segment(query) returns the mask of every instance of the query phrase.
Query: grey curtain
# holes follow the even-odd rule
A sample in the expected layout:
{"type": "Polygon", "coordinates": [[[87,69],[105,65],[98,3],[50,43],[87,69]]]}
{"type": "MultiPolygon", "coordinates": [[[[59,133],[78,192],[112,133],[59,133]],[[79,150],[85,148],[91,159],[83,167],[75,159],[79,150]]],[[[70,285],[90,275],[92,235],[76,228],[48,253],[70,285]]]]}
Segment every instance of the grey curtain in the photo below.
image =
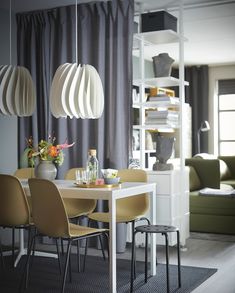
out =
{"type": "Polygon", "coordinates": [[[50,135],[55,135],[58,143],[62,143],[67,139],[69,143],[76,142],[74,147],[65,151],[65,160],[63,165],[58,168],[58,178],[63,178],[65,171],[70,168],[78,166],[85,166],[87,158],[87,152],[89,148],[96,148],[98,152],[98,157],[101,168],[124,168],[128,166],[129,152],[129,140],[131,135],[132,59],[133,20],[134,14],[134,0],[114,0],[107,2],[81,4],[77,6],[78,18],[78,41],[77,45],[78,55],[78,63],[93,65],[99,73],[104,87],[105,103],[104,113],[100,119],[93,120],[69,119],[56,119],[51,115],[49,107],[49,99],[50,87],[53,76],[58,66],[66,62],[72,63],[76,62],[75,25],[75,5],[48,10],[17,14],[17,42],[18,64],[26,66],[30,71],[36,85],[37,99],[37,110],[31,118],[18,118],[18,135],[19,157],[25,148],[25,139],[32,135],[36,144],[39,139],[46,139],[50,135]]]}
{"type": "MultiPolygon", "coordinates": [[[[185,80],[189,82],[189,86],[185,86],[185,102],[191,106],[192,116],[192,155],[198,154],[198,139],[197,134],[202,122],[209,119],[209,84],[208,65],[202,65],[200,66],[185,66],[185,80]]],[[[200,144],[201,148],[200,152],[208,152],[208,132],[201,132],[201,139],[200,144]]],[[[171,75],[178,78],[179,74],[178,69],[173,69],[171,75]]],[[[177,96],[178,94],[178,88],[174,88],[177,96]]]]}
{"type": "MultiPolygon", "coordinates": [[[[198,154],[198,141],[197,134],[202,122],[209,119],[209,86],[208,65],[203,65],[201,66],[196,66],[186,67],[185,72],[185,80],[189,81],[189,85],[185,91],[185,98],[186,102],[190,104],[192,111],[192,155],[198,154]]],[[[201,147],[200,152],[208,152],[208,132],[200,132],[200,145],[201,147]]]]}

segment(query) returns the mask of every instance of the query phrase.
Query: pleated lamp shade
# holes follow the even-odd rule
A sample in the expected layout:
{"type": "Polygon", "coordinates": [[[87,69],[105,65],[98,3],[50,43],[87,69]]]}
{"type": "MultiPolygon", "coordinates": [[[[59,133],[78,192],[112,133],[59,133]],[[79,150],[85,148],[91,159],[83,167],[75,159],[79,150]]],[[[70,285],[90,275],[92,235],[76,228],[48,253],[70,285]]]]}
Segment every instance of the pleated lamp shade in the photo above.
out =
{"type": "Polygon", "coordinates": [[[19,66],[5,65],[1,65],[0,68],[0,113],[6,115],[16,115],[22,117],[27,116],[31,116],[35,110],[36,106],[36,94],[32,78],[29,72],[25,67],[19,66]]]}
{"type": "Polygon", "coordinates": [[[77,65],[77,63],[72,64],[70,63],[65,63],[58,67],[53,79],[50,94],[50,108],[53,116],[57,118],[62,117],[89,119],[96,119],[101,117],[104,107],[104,95],[102,83],[99,75],[96,69],[90,65],[77,65]]]}

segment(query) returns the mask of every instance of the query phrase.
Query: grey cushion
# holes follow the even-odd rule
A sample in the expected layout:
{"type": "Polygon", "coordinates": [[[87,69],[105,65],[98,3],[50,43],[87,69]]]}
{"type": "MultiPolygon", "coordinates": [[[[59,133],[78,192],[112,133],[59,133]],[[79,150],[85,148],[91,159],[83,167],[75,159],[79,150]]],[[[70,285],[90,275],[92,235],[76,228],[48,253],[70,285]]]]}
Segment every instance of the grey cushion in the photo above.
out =
{"type": "Polygon", "coordinates": [[[220,163],[220,179],[222,180],[226,180],[231,178],[231,173],[227,165],[224,161],[220,159],[219,161],[220,163]]]}

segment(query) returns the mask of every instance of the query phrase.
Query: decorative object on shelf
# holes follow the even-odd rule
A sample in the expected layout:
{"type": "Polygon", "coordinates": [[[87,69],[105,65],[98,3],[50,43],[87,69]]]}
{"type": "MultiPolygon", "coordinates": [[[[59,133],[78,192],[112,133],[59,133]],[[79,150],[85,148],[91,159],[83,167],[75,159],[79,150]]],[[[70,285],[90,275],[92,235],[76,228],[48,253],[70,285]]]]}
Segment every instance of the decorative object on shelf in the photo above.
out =
{"type": "Polygon", "coordinates": [[[27,147],[26,147],[21,160],[24,161],[28,160],[28,167],[35,167],[36,161],[35,163],[37,157],[40,159],[35,169],[35,174],[37,178],[42,178],[51,180],[55,179],[57,172],[55,165],[61,166],[64,160],[64,156],[63,149],[65,149],[73,146],[76,143],[69,144],[66,142],[63,144],[57,145],[55,144],[56,138],[49,135],[48,141],[42,140],[38,143],[37,147],[34,147],[33,142],[33,138],[26,139],[27,143],[27,147]],[[54,175],[55,177],[51,179],[54,175]]]}
{"type": "Polygon", "coordinates": [[[156,163],[154,163],[153,168],[153,170],[162,171],[168,170],[172,170],[173,169],[173,165],[171,164],[167,164],[167,161],[171,156],[173,149],[175,138],[173,137],[165,137],[161,135],[158,134],[156,140],[156,163]]]}
{"type": "Polygon", "coordinates": [[[149,97],[156,97],[158,95],[162,95],[162,94],[166,95],[170,97],[175,97],[175,91],[173,90],[168,89],[164,88],[156,87],[151,88],[149,89],[150,93],[149,92],[149,97]]]}
{"type": "Polygon", "coordinates": [[[130,158],[129,160],[129,164],[128,169],[140,169],[140,163],[139,159],[135,158],[130,158]]]}
{"type": "MultiPolygon", "coordinates": [[[[1,65],[0,68],[0,113],[6,115],[16,115],[21,117],[30,116],[32,115],[36,107],[36,94],[32,78],[29,72],[25,67],[21,66],[5,65],[1,65]]],[[[10,15],[10,64],[12,63],[11,44],[11,0],[10,1],[10,7],[9,11],[10,15]]]]}
{"type": "Polygon", "coordinates": [[[145,149],[148,150],[153,150],[153,144],[152,133],[151,135],[150,131],[145,131],[145,149]]]}
{"type": "Polygon", "coordinates": [[[154,73],[155,77],[167,77],[171,75],[171,73],[172,65],[175,60],[168,55],[168,53],[160,53],[159,55],[152,57],[153,61],[153,65],[154,73]]]}
{"type": "Polygon", "coordinates": [[[197,132],[198,146],[198,153],[202,152],[201,151],[201,143],[200,138],[201,132],[208,132],[210,130],[210,126],[208,120],[207,122],[206,120],[202,122],[200,126],[200,127],[197,132]]]}
{"type": "Polygon", "coordinates": [[[141,24],[142,32],[147,32],[163,30],[172,30],[176,32],[177,32],[177,18],[171,14],[163,10],[159,11],[141,14],[141,19],[142,23],[141,24]]]}
{"type": "Polygon", "coordinates": [[[83,65],[78,64],[77,31],[77,0],[76,1],[75,10],[76,18],[75,16],[76,44],[76,63],[73,64],[67,63],[60,65],[56,71],[52,82],[50,94],[50,105],[51,111],[54,117],[58,118],[62,117],[67,118],[67,116],[71,118],[94,119],[100,118],[103,112],[104,106],[104,94],[101,79],[95,67],[87,64],[83,65]]]}

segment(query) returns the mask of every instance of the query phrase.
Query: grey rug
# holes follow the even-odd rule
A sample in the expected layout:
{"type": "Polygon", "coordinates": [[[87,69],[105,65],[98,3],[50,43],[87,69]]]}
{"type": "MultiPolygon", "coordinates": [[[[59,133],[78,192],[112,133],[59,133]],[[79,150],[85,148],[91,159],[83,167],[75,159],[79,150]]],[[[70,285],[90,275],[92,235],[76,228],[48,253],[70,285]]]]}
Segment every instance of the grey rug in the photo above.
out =
{"type": "MultiPolygon", "coordinates": [[[[76,256],[72,258],[72,284],[67,280],[65,291],[67,293],[104,293],[109,292],[108,266],[108,262],[99,257],[88,256],[86,264],[86,269],[85,273],[77,273],[76,256]]],[[[30,269],[30,281],[29,286],[25,293],[51,293],[60,292],[61,280],[61,276],[59,273],[57,260],[49,258],[35,257],[32,265],[30,269]]],[[[182,266],[182,287],[178,290],[177,275],[177,266],[171,264],[170,269],[170,280],[171,292],[184,293],[190,292],[197,287],[217,271],[217,269],[182,266]]],[[[166,292],[166,284],[165,265],[161,264],[157,264],[157,275],[153,277],[149,277],[148,283],[144,284],[144,264],[141,262],[137,262],[137,279],[135,280],[134,287],[136,293],[158,292],[162,293],[166,292]]],[[[0,292],[9,293],[17,293],[23,267],[25,262],[25,256],[20,262],[17,268],[13,270],[7,267],[4,273],[1,269],[0,276],[0,292]]],[[[118,293],[124,293],[129,292],[130,268],[130,261],[117,259],[117,280],[118,293]]]]}

